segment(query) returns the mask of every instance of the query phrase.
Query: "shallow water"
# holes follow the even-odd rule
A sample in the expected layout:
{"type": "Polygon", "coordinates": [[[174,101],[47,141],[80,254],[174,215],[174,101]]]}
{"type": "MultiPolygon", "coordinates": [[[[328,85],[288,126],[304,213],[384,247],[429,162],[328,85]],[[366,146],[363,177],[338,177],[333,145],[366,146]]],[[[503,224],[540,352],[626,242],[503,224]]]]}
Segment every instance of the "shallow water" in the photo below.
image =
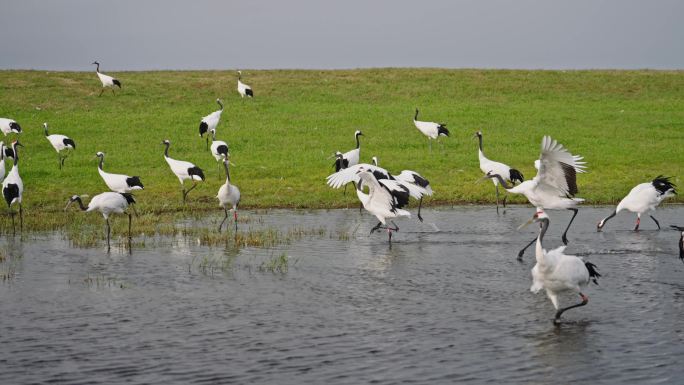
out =
{"type": "MultiPolygon", "coordinates": [[[[271,249],[203,247],[194,238],[160,239],[145,247],[133,247],[132,254],[114,248],[109,255],[103,248],[73,249],[61,234],[34,235],[0,240],[1,274],[11,276],[0,283],[0,383],[249,383],[297,384],[308,383],[564,383],[679,383],[684,373],[680,360],[684,349],[684,265],[678,258],[677,231],[656,231],[652,220],[644,218],[641,232],[632,232],[634,216],[623,213],[609,222],[603,233],[595,233],[595,223],[610,212],[611,208],[582,208],[570,233],[567,253],[582,255],[600,267],[600,285],[588,287],[589,305],[566,312],[562,326],[552,325],[553,307],[544,294],[529,293],[534,256],[531,248],[522,263],[515,259],[518,249],[536,235],[536,227],[514,230],[534,213],[529,207],[514,207],[498,217],[492,207],[427,208],[423,225],[414,220],[396,221],[401,228],[389,249],[385,233],[367,236],[375,220],[357,210],[307,211],[274,210],[247,213],[253,220],[241,225],[241,231],[251,228],[295,229],[307,235],[271,249]],[[285,253],[289,259],[287,272],[270,271],[265,264],[285,253]]],[[[550,211],[551,227],[545,240],[547,248],[560,245],[560,233],[572,213],[550,211]]],[[[669,206],[655,213],[663,226],[684,223],[684,207],[669,206]]],[[[565,304],[578,300],[573,297],[564,297],[565,304]]]]}

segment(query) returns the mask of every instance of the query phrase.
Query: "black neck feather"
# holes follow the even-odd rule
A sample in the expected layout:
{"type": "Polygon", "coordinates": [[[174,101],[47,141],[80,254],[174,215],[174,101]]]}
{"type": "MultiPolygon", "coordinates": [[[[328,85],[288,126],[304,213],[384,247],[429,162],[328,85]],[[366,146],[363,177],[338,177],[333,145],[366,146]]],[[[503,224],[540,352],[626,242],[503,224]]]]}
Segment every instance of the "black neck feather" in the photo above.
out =
{"type": "Polygon", "coordinates": [[[506,189],[510,189],[514,186],[509,185],[501,176],[497,174],[487,176],[490,178],[496,178],[502,186],[506,189]]]}
{"type": "Polygon", "coordinates": [[[89,207],[85,206],[84,205],[81,198],[80,197],[76,197],[75,200],[78,204],[80,208],[82,211],[86,211],[88,208],[89,207]]]}
{"type": "Polygon", "coordinates": [[[543,241],[543,238],[548,228],[549,224],[549,219],[547,218],[542,218],[541,220],[540,231],[538,239],[540,243],[543,241]]]}
{"type": "Polygon", "coordinates": [[[230,181],[229,164],[228,165],[229,161],[225,161],[223,162],[226,175],[226,178],[229,183],[230,181]]]}
{"type": "Polygon", "coordinates": [[[14,153],[14,161],[13,163],[15,167],[18,163],[18,157],[19,159],[18,153],[18,149],[15,142],[12,146],[14,153]]]}

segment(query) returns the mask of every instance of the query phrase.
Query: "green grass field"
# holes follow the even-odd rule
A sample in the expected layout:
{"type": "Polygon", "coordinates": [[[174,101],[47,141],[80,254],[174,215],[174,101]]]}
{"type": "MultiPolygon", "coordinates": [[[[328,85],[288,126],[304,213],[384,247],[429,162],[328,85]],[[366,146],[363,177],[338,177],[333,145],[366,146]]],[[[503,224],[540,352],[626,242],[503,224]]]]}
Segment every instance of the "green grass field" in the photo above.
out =
{"type": "MultiPolygon", "coordinates": [[[[483,130],[486,156],[518,168],[529,179],[536,173],[533,166],[542,136],[548,134],[588,161],[589,173],[578,176],[579,194],[591,204],[616,202],[635,185],[661,174],[675,176],[674,181],[684,189],[684,71],[563,71],[388,69],[320,71],[289,70],[243,71],[243,80],[254,88],[255,99],[241,99],[237,92],[235,71],[109,72],[105,66],[102,71],[118,78],[124,86],[115,96],[108,90],[99,98],[100,84],[94,72],[0,71],[0,116],[16,119],[23,127],[20,169],[25,185],[24,206],[27,211],[61,211],[71,194],[96,194],[107,190],[97,172],[96,150],[107,153],[105,171],[140,176],[146,188],[137,195],[139,211],[174,211],[181,208],[180,185],[164,161],[162,139],[172,140],[170,156],[193,162],[205,170],[208,179],[188,195],[191,209],[219,209],[215,195],[225,177],[197,134],[200,118],[217,109],[215,98],[222,98],[226,106],[216,137],[230,143],[233,182],[242,189],[242,208],[291,207],[322,208],[356,205],[356,195],[327,187],[323,179],[333,171],[331,153],[353,149],[355,129],[363,130],[361,153],[363,162],[378,155],[381,166],[398,173],[401,169],[412,169],[429,178],[436,192],[430,203],[494,203],[494,190],[491,182],[475,183],[480,176],[474,131],[483,130]],[[415,107],[421,108],[421,119],[447,123],[452,135],[429,152],[427,139],[411,124],[415,107]],[[43,135],[42,122],[48,122],[52,133],[66,134],[75,140],[78,147],[60,172],[56,154],[43,135]]],[[[523,196],[512,200],[523,204],[523,196]]],[[[671,200],[683,202],[683,196],[671,200]]]]}

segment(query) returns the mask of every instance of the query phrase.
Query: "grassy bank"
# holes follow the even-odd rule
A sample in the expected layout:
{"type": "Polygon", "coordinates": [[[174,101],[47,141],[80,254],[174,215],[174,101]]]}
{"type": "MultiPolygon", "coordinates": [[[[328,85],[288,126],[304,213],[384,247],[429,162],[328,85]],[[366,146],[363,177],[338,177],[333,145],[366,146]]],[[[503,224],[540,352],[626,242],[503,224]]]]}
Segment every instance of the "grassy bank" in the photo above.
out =
{"type": "Polygon", "coordinates": [[[96,194],[107,189],[96,171],[95,151],[107,153],[106,171],[140,176],[146,188],[137,195],[140,209],[150,212],[168,212],[180,209],[180,185],[164,161],[162,139],[171,139],[171,157],[192,161],[206,171],[207,181],[189,194],[191,208],[216,209],[216,192],[225,179],[197,133],[200,118],[218,108],[213,99],[220,96],[226,105],[216,138],[229,142],[233,161],[232,177],[243,193],[242,207],[343,207],[356,202],[356,196],[326,187],[324,177],[332,172],[330,155],[336,150],[346,151],[354,147],[353,130],[363,130],[361,156],[367,162],[373,154],[379,157],[380,165],[396,172],[408,167],[421,173],[431,180],[436,192],[432,203],[494,202],[492,183],[474,183],[481,176],[477,158],[477,141],[471,138],[477,129],[483,130],[486,155],[520,169],[527,179],[535,175],[534,162],[542,135],[549,134],[587,160],[590,172],[579,177],[580,196],[592,203],[616,203],[632,186],[661,174],[676,176],[675,181],[684,189],[684,71],[523,71],[491,70],[385,69],[330,71],[243,71],[244,80],[254,88],[255,100],[241,99],[235,90],[236,77],[234,71],[142,72],[110,72],[120,80],[124,88],[115,96],[107,91],[99,98],[100,84],[94,72],[0,71],[0,117],[14,117],[24,128],[20,167],[25,186],[24,204],[27,211],[60,211],[71,194],[96,194]],[[447,123],[452,135],[430,153],[425,139],[412,125],[413,108],[421,108],[421,119],[447,123]],[[75,140],[78,148],[60,172],[56,154],[43,135],[42,122],[49,122],[52,133],[66,134],[75,140]]]}

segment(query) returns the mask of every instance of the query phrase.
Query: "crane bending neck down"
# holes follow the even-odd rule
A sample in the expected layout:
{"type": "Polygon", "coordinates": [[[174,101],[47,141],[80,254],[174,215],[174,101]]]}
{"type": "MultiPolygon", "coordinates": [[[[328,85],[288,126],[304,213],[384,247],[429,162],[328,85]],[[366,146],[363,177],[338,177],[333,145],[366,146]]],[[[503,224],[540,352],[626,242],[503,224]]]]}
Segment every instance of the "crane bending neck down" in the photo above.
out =
{"type": "MultiPolygon", "coordinates": [[[[510,193],[519,193],[525,195],[528,200],[540,210],[545,209],[560,209],[564,207],[544,207],[542,202],[536,202],[532,200],[528,194],[530,187],[536,185],[535,179],[525,181],[516,186],[513,186],[507,183],[500,175],[489,173],[482,178],[496,178],[501,185],[510,193]]],[[[564,208],[573,212],[572,216],[562,235],[562,241],[566,246],[568,243],[567,234],[579,210],[573,206],[577,203],[572,201],[575,200],[566,196],[563,200],[572,205],[564,208]]],[[[532,239],[518,254],[518,260],[522,260],[522,257],[526,249],[534,243],[535,239],[532,239]]]]}
{"type": "MultiPolygon", "coordinates": [[[[491,179],[496,178],[498,181],[506,190],[510,190],[514,188],[516,186],[509,185],[500,175],[489,172],[488,174],[483,177],[483,178],[487,178],[491,179]]],[[[480,136],[480,144],[482,140],[480,136]]]]}

